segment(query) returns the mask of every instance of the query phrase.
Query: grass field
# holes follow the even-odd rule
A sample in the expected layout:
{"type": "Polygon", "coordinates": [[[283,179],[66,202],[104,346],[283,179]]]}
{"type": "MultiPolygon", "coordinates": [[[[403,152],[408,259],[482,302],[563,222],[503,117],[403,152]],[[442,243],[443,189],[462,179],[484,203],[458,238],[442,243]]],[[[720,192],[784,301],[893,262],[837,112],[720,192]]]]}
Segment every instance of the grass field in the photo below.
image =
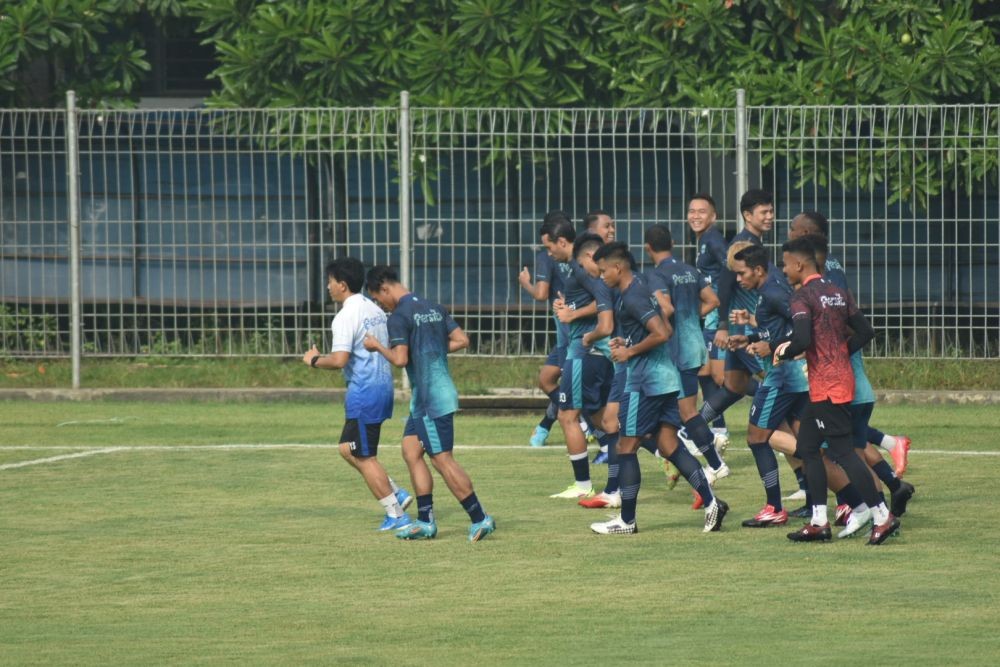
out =
{"type": "MultiPolygon", "coordinates": [[[[596,536],[587,527],[605,514],[545,497],[570,482],[570,468],[556,436],[544,450],[523,447],[534,416],[459,416],[457,457],[466,466],[499,532],[477,545],[465,541],[468,518],[439,481],[435,495],[440,534],[433,542],[405,543],[374,531],[381,514],[358,478],[327,445],[340,433],[340,408],[301,404],[184,404],[0,402],[0,662],[7,664],[355,664],[359,665],[580,664],[997,664],[1000,660],[1000,583],[995,494],[1000,410],[973,406],[879,407],[873,423],[914,437],[909,479],[918,488],[899,537],[874,550],[858,540],[820,545],[791,545],[781,529],[753,531],[738,527],[762,505],[760,484],[738,428],[728,460],[734,475],[720,483],[719,493],[733,508],[721,533],[704,535],[684,484],[669,492],[655,459],[644,455],[637,536],[596,536]],[[315,446],[222,447],[235,444],[315,446]]],[[[380,457],[398,480],[406,478],[397,446],[385,446],[380,457]]],[[[384,430],[383,443],[398,444],[405,410],[397,407],[397,417],[384,430]]],[[[747,405],[729,411],[735,425],[747,405]]],[[[793,478],[783,469],[782,485],[789,491],[793,478]]]]}

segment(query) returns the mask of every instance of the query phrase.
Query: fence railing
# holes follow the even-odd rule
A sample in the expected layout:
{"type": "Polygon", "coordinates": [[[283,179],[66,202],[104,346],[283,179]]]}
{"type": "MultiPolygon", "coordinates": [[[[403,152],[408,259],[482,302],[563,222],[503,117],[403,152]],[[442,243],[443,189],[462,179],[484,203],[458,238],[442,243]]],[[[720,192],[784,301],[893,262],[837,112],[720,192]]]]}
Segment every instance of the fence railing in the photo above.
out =
{"type": "Polygon", "coordinates": [[[780,247],[789,218],[801,210],[818,209],[830,217],[832,250],[846,266],[857,296],[881,333],[875,355],[996,357],[1000,338],[1000,107],[744,107],[709,109],[475,109],[409,108],[404,95],[400,108],[216,110],[0,110],[0,335],[5,356],[293,355],[327,334],[332,312],[321,271],[326,261],[341,254],[398,266],[411,289],[448,306],[471,335],[474,354],[543,355],[554,333],[547,305],[535,303],[516,284],[519,269],[533,263],[539,222],[546,210],[563,209],[578,219],[591,209],[608,211],[640,260],[643,229],[656,221],[670,225],[679,252],[691,260],[692,239],[686,227],[686,198],[695,191],[711,192],[719,206],[720,224],[728,234],[738,229],[738,198],[746,186],[774,191],[779,223],[768,243],[780,247]],[[74,213],[79,221],[79,242],[72,242],[74,213]]]}

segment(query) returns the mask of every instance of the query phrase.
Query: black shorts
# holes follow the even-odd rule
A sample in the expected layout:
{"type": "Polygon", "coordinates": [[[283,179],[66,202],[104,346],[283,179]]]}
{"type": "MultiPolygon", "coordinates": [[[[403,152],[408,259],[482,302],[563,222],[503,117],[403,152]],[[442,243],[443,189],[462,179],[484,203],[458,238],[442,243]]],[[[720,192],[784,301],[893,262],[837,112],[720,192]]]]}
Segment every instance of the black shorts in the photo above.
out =
{"type": "Polygon", "coordinates": [[[351,418],[346,420],[340,438],[340,443],[348,445],[353,457],[365,457],[376,456],[380,438],[381,422],[360,424],[357,419],[351,418]]]}
{"type": "Polygon", "coordinates": [[[824,441],[828,442],[831,452],[841,454],[853,451],[853,424],[848,404],[835,404],[828,400],[818,402],[809,402],[800,416],[800,423],[797,439],[797,457],[806,459],[811,455],[818,455],[824,441]]]}

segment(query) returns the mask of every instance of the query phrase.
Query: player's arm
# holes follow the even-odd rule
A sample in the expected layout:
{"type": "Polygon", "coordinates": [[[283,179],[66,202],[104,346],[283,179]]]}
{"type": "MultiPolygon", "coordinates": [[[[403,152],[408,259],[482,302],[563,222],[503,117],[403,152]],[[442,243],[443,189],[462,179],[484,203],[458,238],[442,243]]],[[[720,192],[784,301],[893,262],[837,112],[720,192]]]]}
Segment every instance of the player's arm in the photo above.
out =
{"type": "Polygon", "coordinates": [[[852,353],[863,348],[869,342],[875,337],[875,332],[865,316],[860,310],[856,310],[848,319],[848,323],[853,332],[847,343],[849,352],[852,353]]]}
{"type": "Polygon", "coordinates": [[[555,305],[556,316],[560,322],[567,324],[573,322],[574,320],[586,317],[591,317],[598,314],[597,306],[596,302],[592,302],[586,306],[577,309],[573,309],[566,307],[564,301],[560,301],[559,305],[555,305]]]}
{"type": "Polygon", "coordinates": [[[614,327],[614,319],[612,310],[607,310],[597,313],[597,325],[593,330],[585,334],[582,339],[582,343],[585,347],[589,347],[597,341],[607,337],[613,333],[614,327]]]}
{"type": "Polygon", "coordinates": [[[795,358],[804,352],[812,343],[812,318],[808,312],[796,313],[792,320],[793,326],[790,339],[776,346],[774,358],[776,363],[782,361],[795,358]]]}
{"type": "Polygon", "coordinates": [[[405,367],[408,363],[408,344],[400,343],[393,344],[391,348],[384,345],[375,337],[369,333],[366,333],[363,343],[366,350],[378,352],[390,362],[394,367],[405,367]]]}
{"type": "Polygon", "coordinates": [[[700,307],[700,313],[701,317],[704,317],[713,310],[719,306],[720,301],[712,286],[705,286],[700,290],[699,295],[701,304],[700,307]]]}
{"type": "Polygon", "coordinates": [[[549,295],[550,285],[548,281],[542,280],[536,280],[536,282],[532,283],[529,269],[526,265],[519,274],[518,279],[520,285],[535,301],[544,301],[548,299],[549,295]]]}
{"type": "Polygon", "coordinates": [[[655,312],[646,319],[645,324],[648,334],[641,342],[629,347],[618,347],[613,353],[613,359],[617,362],[621,363],[633,357],[642,355],[667,341],[669,337],[667,329],[662,318],[657,316],[655,312]]]}
{"type": "Polygon", "coordinates": [[[345,351],[336,351],[328,355],[322,355],[315,344],[303,355],[302,362],[315,368],[332,369],[343,369],[347,364],[350,357],[350,353],[345,351]]]}
{"type": "Polygon", "coordinates": [[[662,319],[669,324],[669,320],[675,312],[671,297],[667,291],[658,289],[654,293],[655,298],[660,308],[662,319]]]}
{"type": "Polygon", "coordinates": [[[448,352],[451,353],[467,348],[470,344],[470,340],[467,335],[461,328],[457,326],[449,331],[448,346],[448,352]]]}

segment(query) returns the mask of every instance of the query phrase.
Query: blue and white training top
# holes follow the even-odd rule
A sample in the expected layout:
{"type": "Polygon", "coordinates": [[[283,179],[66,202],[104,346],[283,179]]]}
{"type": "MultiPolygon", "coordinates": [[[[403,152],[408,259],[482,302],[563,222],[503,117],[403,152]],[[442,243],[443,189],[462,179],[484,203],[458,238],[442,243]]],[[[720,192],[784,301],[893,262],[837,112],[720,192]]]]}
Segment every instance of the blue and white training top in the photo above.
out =
{"type": "Polygon", "coordinates": [[[360,294],[353,294],[345,300],[331,323],[332,343],[330,352],[348,352],[350,356],[346,366],[342,369],[347,385],[345,404],[346,417],[364,423],[379,423],[391,417],[393,406],[393,380],[390,364],[380,353],[366,350],[363,344],[366,332],[370,332],[384,345],[388,345],[387,316],[374,302],[360,294]]]}
{"type": "Polygon", "coordinates": [[[411,293],[402,296],[388,319],[389,345],[393,347],[400,345],[408,345],[408,361],[406,369],[412,388],[410,410],[413,417],[427,416],[434,419],[456,412],[458,408],[458,394],[449,372],[447,359],[450,333],[458,328],[458,324],[441,305],[422,299],[411,293]]]}

